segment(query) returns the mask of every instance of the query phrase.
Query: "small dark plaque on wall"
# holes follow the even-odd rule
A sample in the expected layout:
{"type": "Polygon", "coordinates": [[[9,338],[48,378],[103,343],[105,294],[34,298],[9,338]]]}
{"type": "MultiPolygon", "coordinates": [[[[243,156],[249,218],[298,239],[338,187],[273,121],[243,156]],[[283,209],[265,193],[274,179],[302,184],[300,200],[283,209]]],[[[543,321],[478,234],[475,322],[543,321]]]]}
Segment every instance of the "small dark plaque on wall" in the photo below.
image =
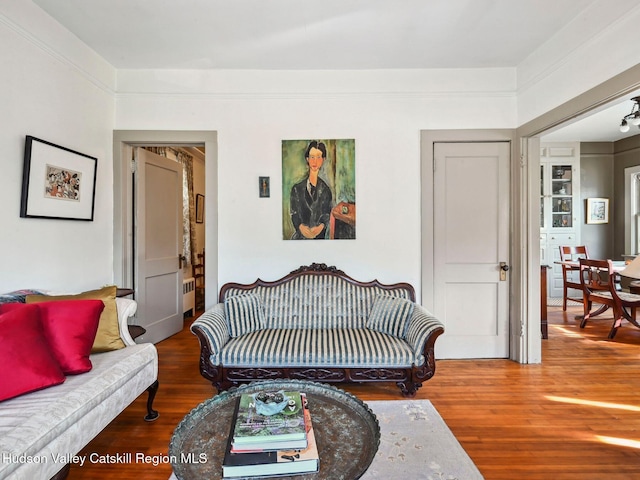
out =
{"type": "Polygon", "coordinates": [[[262,198],[269,198],[270,196],[270,177],[266,176],[260,176],[259,179],[259,197],[262,198]]]}

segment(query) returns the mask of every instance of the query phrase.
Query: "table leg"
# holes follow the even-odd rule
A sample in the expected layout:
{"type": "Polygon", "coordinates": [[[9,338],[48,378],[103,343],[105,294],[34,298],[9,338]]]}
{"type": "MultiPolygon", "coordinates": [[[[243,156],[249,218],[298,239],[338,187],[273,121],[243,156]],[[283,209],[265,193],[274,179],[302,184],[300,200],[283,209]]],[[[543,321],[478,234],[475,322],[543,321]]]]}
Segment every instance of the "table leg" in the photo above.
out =
{"type": "Polygon", "coordinates": [[[541,292],[540,294],[541,298],[541,329],[542,339],[548,339],[548,333],[547,310],[547,270],[548,266],[544,265],[541,265],[541,284],[540,288],[541,292]]]}

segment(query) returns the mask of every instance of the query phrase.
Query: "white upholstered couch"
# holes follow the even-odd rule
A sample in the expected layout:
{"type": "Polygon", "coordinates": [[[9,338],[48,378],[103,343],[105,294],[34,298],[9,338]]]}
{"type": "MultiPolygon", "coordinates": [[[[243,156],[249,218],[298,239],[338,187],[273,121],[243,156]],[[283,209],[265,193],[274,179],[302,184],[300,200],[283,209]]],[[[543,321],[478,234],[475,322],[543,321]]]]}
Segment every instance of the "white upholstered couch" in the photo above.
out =
{"type": "Polygon", "coordinates": [[[61,477],[65,475],[70,456],[75,455],[145,390],[149,391],[147,420],[154,420],[158,415],[151,406],[157,389],[158,357],[156,347],[149,343],[137,345],[128,333],[127,319],[135,313],[138,304],[132,300],[117,298],[116,302],[120,332],[125,348],[91,355],[92,369],[86,373],[68,376],[64,383],[0,402],[0,479],[46,480],[55,476],[62,470],[61,477]]]}

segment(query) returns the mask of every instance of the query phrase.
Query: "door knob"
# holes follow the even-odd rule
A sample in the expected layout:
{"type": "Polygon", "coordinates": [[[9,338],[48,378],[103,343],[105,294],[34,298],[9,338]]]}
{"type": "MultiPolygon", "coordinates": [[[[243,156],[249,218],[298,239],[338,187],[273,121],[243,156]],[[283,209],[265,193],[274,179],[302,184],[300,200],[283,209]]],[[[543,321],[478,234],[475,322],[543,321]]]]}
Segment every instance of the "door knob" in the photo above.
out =
{"type": "Polygon", "coordinates": [[[180,254],[179,257],[179,268],[183,268],[183,266],[186,262],[186,256],[182,254],[180,254]]]}
{"type": "Polygon", "coordinates": [[[505,262],[500,262],[500,281],[506,281],[506,272],[509,271],[509,265],[505,262]]]}

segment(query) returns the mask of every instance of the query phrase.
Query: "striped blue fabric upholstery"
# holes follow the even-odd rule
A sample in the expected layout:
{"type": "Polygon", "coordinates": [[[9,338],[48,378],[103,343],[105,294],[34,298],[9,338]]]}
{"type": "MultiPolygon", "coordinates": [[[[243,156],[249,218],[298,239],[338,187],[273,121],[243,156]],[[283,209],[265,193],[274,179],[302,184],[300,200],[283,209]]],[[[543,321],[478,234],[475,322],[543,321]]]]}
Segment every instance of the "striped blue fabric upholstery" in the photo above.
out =
{"type": "Polygon", "coordinates": [[[404,338],[413,312],[414,302],[402,298],[394,297],[387,295],[378,295],[375,300],[367,322],[367,328],[394,336],[400,338],[404,338]]]}
{"type": "Polygon", "coordinates": [[[206,311],[197,319],[191,325],[190,330],[195,333],[196,329],[202,331],[206,336],[211,353],[210,360],[213,365],[218,365],[220,362],[220,353],[222,348],[228,341],[230,337],[223,304],[216,304],[210,309],[206,311]]]}
{"type": "Polygon", "coordinates": [[[409,367],[415,360],[415,355],[408,343],[403,340],[365,328],[339,329],[266,329],[254,332],[232,339],[222,348],[221,361],[226,366],[269,366],[273,367],[282,366],[370,367],[378,366],[409,367]]]}
{"type": "MultiPolygon", "coordinates": [[[[380,294],[409,299],[411,295],[407,289],[400,288],[388,290],[373,286],[358,286],[338,277],[330,275],[302,275],[286,283],[276,286],[258,286],[251,290],[261,297],[265,315],[265,328],[284,328],[288,329],[303,328],[329,329],[336,328],[365,328],[375,297],[380,294]]],[[[225,295],[236,295],[245,292],[240,289],[229,289],[225,295]]]]}
{"type": "Polygon", "coordinates": [[[420,305],[416,304],[406,334],[406,340],[409,344],[416,355],[415,365],[419,366],[423,365],[425,361],[424,355],[422,353],[427,339],[434,330],[442,327],[442,323],[429,312],[420,305]]]}
{"type": "MultiPolygon", "coordinates": [[[[261,299],[265,315],[265,328],[236,338],[231,338],[223,304],[216,305],[191,324],[192,331],[199,330],[205,334],[211,353],[210,360],[213,365],[244,366],[321,366],[350,367],[423,365],[425,361],[423,354],[425,343],[433,331],[443,326],[428,310],[412,302],[414,311],[406,328],[405,340],[366,328],[367,318],[372,312],[374,301],[379,294],[408,300],[411,296],[407,290],[400,288],[388,291],[374,286],[359,287],[337,277],[306,275],[284,284],[268,287],[255,287],[251,291],[261,299]]],[[[247,294],[245,289],[228,289],[225,297],[247,294]]]]}
{"type": "Polygon", "coordinates": [[[240,295],[228,296],[225,299],[225,311],[229,327],[229,333],[231,337],[237,337],[264,328],[265,323],[262,302],[259,296],[254,293],[245,293],[240,295]]]}

